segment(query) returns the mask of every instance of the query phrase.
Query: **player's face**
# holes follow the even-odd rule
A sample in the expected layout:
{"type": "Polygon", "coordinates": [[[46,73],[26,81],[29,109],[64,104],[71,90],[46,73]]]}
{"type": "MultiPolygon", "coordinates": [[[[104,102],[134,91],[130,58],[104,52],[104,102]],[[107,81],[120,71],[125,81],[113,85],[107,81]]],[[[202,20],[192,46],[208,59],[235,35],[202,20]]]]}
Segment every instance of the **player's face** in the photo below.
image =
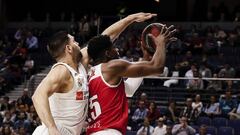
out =
{"type": "Polygon", "coordinates": [[[109,52],[108,55],[109,58],[110,56],[110,59],[118,59],[119,57],[119,53],[117,48],[113,47],[112,47],[109,52]]]}
{"type": "Polygon", "coordinates": [[[72,54],[73,60],[77,62],[77,63],[80,62],[80,61],[82,57],[81,48],[79,47],[79,43],[75,41],[74,37],[69,34],[68,35],[69,39],[69,43],[73,48],[73,53],[72,54]]]}

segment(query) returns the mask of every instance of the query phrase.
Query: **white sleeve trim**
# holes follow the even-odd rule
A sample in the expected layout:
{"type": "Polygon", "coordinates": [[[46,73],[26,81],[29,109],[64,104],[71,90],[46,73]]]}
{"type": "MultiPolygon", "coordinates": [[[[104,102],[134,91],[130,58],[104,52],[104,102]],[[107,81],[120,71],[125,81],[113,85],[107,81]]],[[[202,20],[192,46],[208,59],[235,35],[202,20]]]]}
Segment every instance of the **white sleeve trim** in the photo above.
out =
{"type": "Polygon", "coordinates": [[[139,78],[128,78],[125,82],[124,80],[125,88],[125,92],[127,97],[132,97],[141,84],[143,80],[143,78],[141,77],[139,78]]]}

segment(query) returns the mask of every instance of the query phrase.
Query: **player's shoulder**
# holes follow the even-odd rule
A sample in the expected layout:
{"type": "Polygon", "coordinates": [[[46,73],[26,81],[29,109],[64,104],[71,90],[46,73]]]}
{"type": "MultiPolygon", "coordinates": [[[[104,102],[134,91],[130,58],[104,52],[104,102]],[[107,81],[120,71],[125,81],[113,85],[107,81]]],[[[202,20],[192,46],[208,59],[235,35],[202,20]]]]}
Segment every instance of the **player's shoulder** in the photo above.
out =
{"type": "Polygon", "coordinates": [[[48,78],[53,80],[60,81],[64,79],[66,79],[70,77],[71,77],[70,72],[66,66],[61,64],[54,66],[50,71],[47,76],[48,78]]]}
{"type": "Polygon", "coordinates": [[[62,64],[57,64],[59,65],[55,65],[54,67],[51,67],[53,68],[49,71],[54,73],[56,72],[61,73],[64,73],[62,74],[66,73],[70,71],[68,70],[67,66],[66,66],[62,64]]]}
{"type": "Polygon", "coordinates": [[[111,60],[106,63],[103,63],[106,67],[111,68],[123,67],[129,64],[130,62],[126,60],[122,59],[113,59],[115,60],[111,60]]]}

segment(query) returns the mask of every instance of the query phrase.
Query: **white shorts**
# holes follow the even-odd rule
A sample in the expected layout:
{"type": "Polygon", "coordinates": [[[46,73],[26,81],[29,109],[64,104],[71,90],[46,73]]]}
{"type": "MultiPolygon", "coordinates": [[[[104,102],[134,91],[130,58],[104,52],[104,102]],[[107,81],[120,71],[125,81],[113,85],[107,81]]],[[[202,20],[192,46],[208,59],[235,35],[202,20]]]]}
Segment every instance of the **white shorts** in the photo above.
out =
{"type": "MultiPolygon", "coordinates": [[[[34,131],[32,135],[49,135],[48,130],[48,128],[44,125],[40,125],[42,126],[38,126],[34,131]]],[[[57,127],[60,132],[61,133],[63,134],[61,135],[72,135],[72,133],[67,129],[66,128],[59,125],[57,125],[57,127]]]]}
{"type": "Polygon", "coordinates": [[[115,129],[107,129],[100,131],[90,134],[91,135],[121,135],[123,134],[119,131],[115,129]]]}

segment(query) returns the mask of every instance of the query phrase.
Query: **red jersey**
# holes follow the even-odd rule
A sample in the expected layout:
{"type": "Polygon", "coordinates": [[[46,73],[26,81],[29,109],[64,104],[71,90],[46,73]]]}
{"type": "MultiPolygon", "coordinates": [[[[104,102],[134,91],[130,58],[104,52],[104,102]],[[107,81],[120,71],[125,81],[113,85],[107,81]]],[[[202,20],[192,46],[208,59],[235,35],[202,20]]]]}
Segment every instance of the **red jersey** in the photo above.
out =
{"type": "Polygon", "coordinates": [[[119,83],[118,85],[109,85],[103,78],[101,71],[101,64],[92,68],[90,72],[89,85],[89,108],[88,117],[89,125],[87,129],[87,135],[96,132],[106,129],[115,129],[119,131],[124,135],[126,134],[126,130],[128,119],[128,105],[127,98],[125,92],[124,80],[122,79],[119,83]]]}

